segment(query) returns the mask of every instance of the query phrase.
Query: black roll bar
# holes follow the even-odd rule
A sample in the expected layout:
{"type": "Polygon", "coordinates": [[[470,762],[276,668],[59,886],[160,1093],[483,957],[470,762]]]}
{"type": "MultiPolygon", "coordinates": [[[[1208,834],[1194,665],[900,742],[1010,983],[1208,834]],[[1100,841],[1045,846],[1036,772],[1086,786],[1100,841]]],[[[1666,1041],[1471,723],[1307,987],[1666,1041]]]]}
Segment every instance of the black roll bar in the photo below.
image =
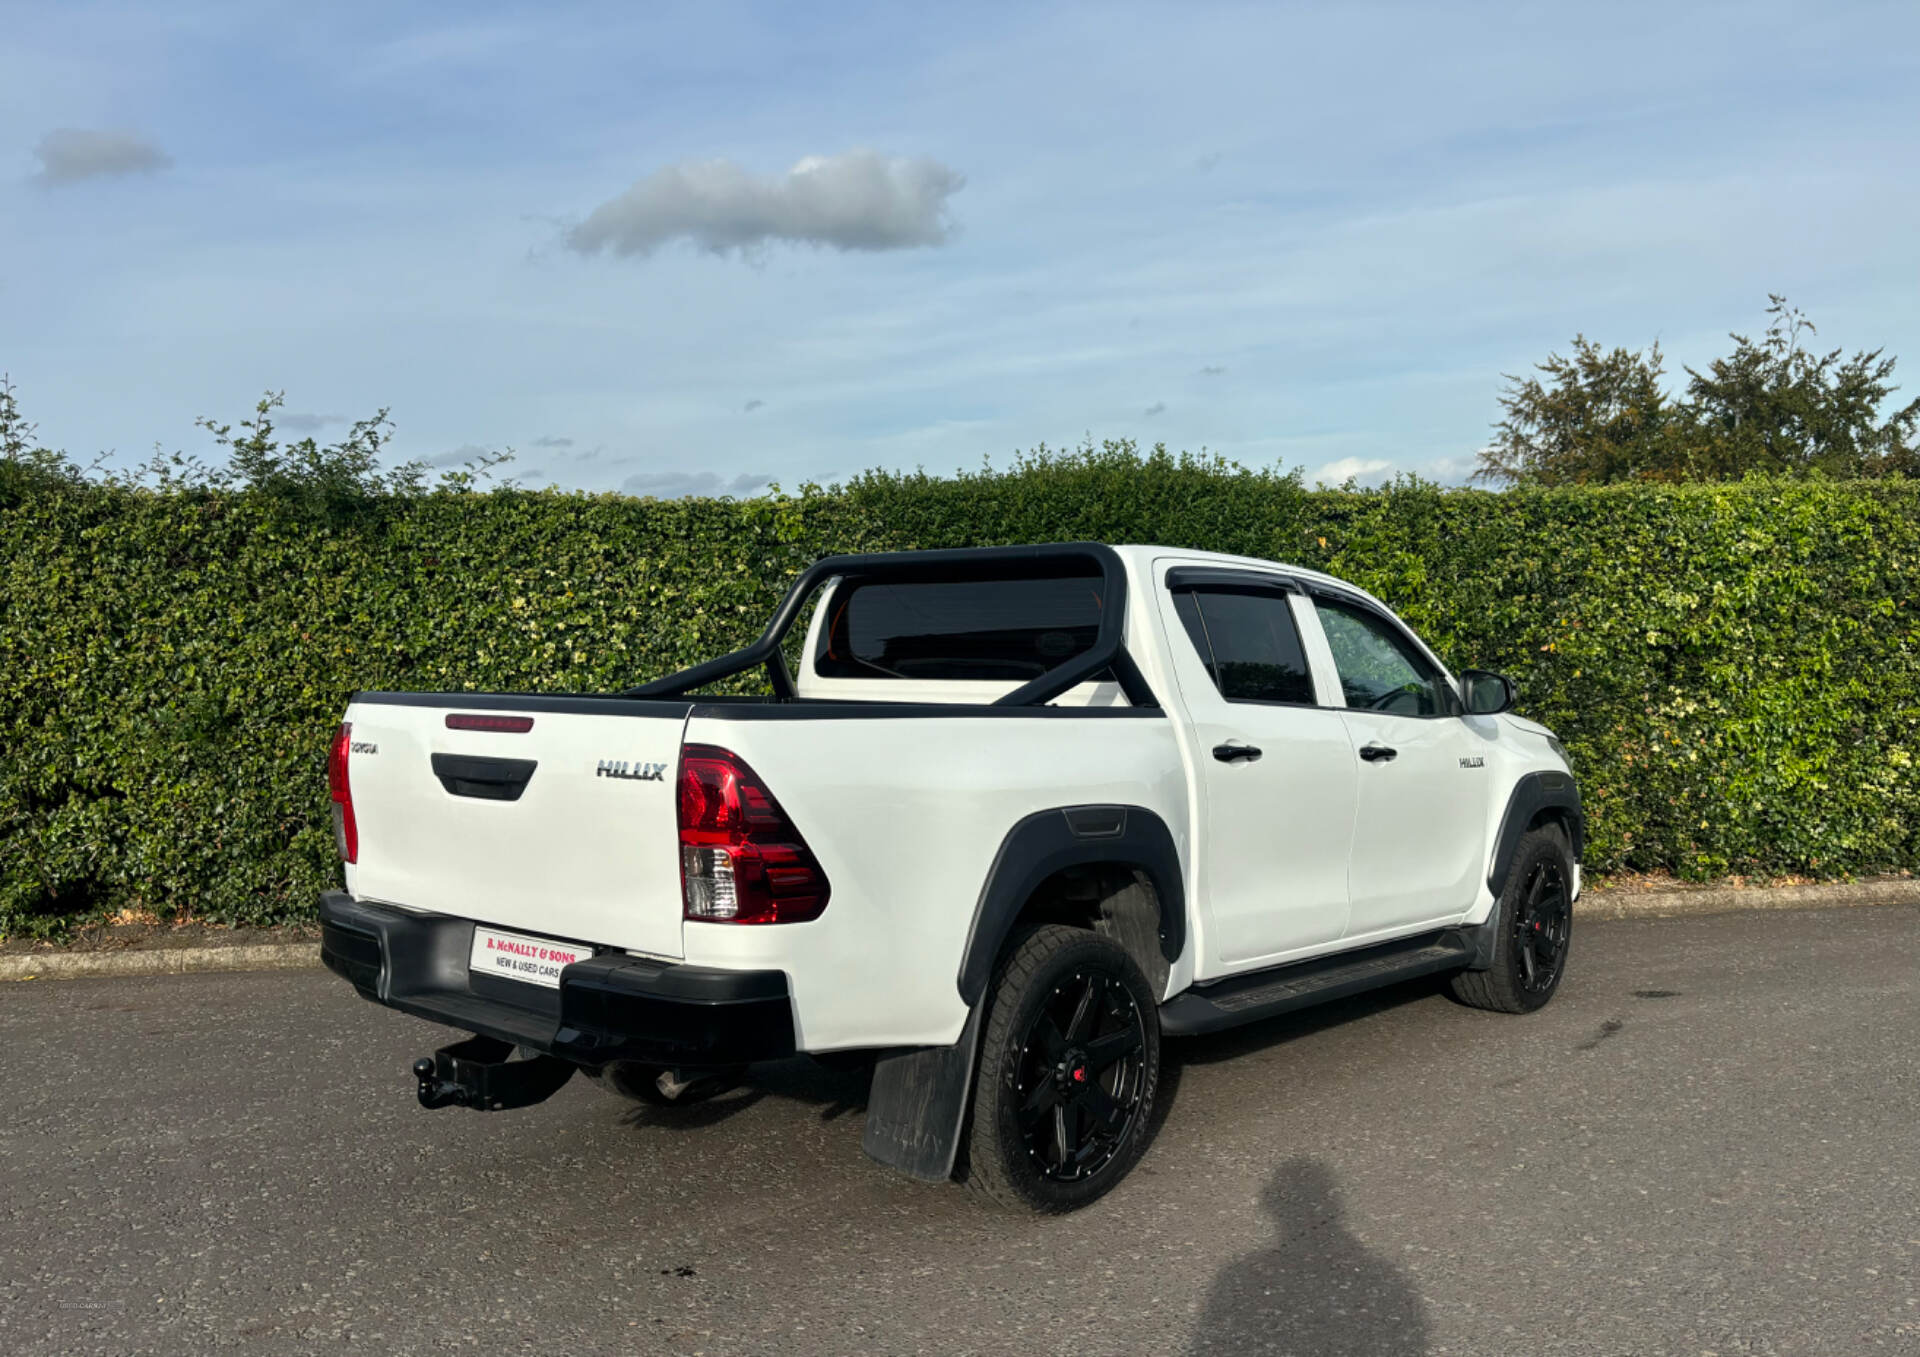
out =
{"type": "Polygon", "coordinates": [[[1116,551],[1103,543],[1081,542],[1008,547],[976,548],[827,556],[811,564],[794,582],[759,637],[747,647],[648,683],[620,691],[616,696],[631,698],[678,697],[712,682],[764,665],[778,701],[791,702],[798,697],[781,648],[808,597],[825,581],[838,577],[878,578],[903,583],[961,580],[981,577],[983,567],[1043,566],[1080,559],[1097,565],[1102,582],[1102,610],[1093,646],[999,698],[993,706],[1042,705],[1108,667],[1134,706],[1157,706],[1156,699],[1124,643],[1127,593],[1125,570],[1116,551]]]}

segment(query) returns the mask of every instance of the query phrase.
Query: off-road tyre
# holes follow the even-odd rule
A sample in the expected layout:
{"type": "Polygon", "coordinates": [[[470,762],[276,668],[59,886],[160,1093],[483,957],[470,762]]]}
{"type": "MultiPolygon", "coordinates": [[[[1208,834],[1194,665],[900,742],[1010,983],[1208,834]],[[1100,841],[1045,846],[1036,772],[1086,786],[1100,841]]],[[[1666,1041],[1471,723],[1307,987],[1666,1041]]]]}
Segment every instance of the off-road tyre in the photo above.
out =
{"type": "Polygon", "coordinates": [[[1504,888],[1494,910],[1495,932],[1490,968],[1460,972],[1450,980],[1454,996],[1467,1005],[1496,1012],[1525,1013],[1540,1009],[1552,998],[1564,976],[1571,939],[1573,868],[1567,837],[1558,825],[1547,824],[1528,831],[1517,845],[1504,888]]]}
{"type": "Polygon", "coordinates": [[[1161,1062],[1157,1000],[1140,968],[1119,944],[1087,929],[1046,924],[1017,939],[997,965],[976,1070],[966,1150],[966,1184],[975,1195],[998,1206],[1053,1214],[1074,1210],[1103,1196],[1136,1165],[1154,1135],[1161,1062]]]}

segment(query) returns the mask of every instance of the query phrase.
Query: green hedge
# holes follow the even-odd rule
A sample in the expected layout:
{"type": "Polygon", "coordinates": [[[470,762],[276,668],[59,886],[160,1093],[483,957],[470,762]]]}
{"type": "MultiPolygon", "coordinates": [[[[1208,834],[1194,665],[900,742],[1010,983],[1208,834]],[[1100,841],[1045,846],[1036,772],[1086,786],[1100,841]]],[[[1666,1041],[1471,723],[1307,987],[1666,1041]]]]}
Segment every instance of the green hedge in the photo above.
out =
{"type": "Polygon", "coordinates": [[[1553,726],[1571,748],[1589,807],[1595,868],[1833,875],[1915,867],[1920,796],[1920,632],[1910,583],[1920,559],[1920,485],[1782,482],[1482,493],[1407,484],[1379,492],[1306,491],[1292,478],[1117,446],[1022,459],[1011,471],[945,479],[872,473],[838,490],[751,501],[657,501],[549,492],[425,493],[383,497],[326,516],[267,493],[93,486],[1,467],[0,484],[0,933],[57,933],[76,920],[128,909],[250,923],[301,918],[336,875],[322,783],[326,739],[354,688],[605,690],[706,658],[750,637],[798,566],[826,552],[1073,539],[1168,543],[1295,561],[1359,582],[1393,604],[1451,663],[1505,669],[1522,685],[1520,710],[1553,726]]]}

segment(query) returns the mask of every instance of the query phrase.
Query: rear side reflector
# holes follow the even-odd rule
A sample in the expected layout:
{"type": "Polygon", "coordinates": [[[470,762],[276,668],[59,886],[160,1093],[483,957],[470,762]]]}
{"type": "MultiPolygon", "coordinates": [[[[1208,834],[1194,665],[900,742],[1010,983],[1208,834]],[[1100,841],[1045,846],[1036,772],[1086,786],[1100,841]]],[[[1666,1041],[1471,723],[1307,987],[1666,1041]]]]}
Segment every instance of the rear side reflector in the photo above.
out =
{"type": "Polygon", "coordinates": [[[330,747],[328,759],[328,782],[338,856],[345,863],[357,863],[358,836],[351,792],[348,764],[351,738],[351,724],[342,722],[337,729],[330,747]]]}
{"type": "Polygon", "coordinates": [[[445,716],[445,727],[451,730],[478,731],[500,733],[526,733],[534,727],[533,717],[493,715],[468,713],[455,713],[445,716]]]}
{"type": "Polygon", "coordinates": [[[684,919],[691,921],[759,924],[808,921],[819,917],[827,905],[830,883],[800,834],[759,777],[737,755],[715,746],[689,745],[683,749],[677,789],[678,818],[682,860],[684,919]]]}

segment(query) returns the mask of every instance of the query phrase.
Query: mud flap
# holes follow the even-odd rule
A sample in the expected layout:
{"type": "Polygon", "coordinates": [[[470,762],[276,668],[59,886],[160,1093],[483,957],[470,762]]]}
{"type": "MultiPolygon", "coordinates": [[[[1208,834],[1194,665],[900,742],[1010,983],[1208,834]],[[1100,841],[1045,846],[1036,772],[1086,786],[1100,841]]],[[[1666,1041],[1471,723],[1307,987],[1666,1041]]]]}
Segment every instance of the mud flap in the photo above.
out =
{"type": "Polygon", "coordinates": [[[876,1064],[869,1096],[863,1148],[874,1159],[923,1181],[944,1181],[952,1176],[968,1109],[983,1004],[974,1005],[958,1041],[952,1046],[919,1050],[882,1059],[876,1064]]]}
{"type": "Polygon", "coordinates": [[[1470,971],[1483,971],[1491,969],[1502,911],[1497,899],[1488,917],[1480,924],[1459,926],[1454,930],[1468,947],[1470,958],[1464,968],[1470,971]]]}

